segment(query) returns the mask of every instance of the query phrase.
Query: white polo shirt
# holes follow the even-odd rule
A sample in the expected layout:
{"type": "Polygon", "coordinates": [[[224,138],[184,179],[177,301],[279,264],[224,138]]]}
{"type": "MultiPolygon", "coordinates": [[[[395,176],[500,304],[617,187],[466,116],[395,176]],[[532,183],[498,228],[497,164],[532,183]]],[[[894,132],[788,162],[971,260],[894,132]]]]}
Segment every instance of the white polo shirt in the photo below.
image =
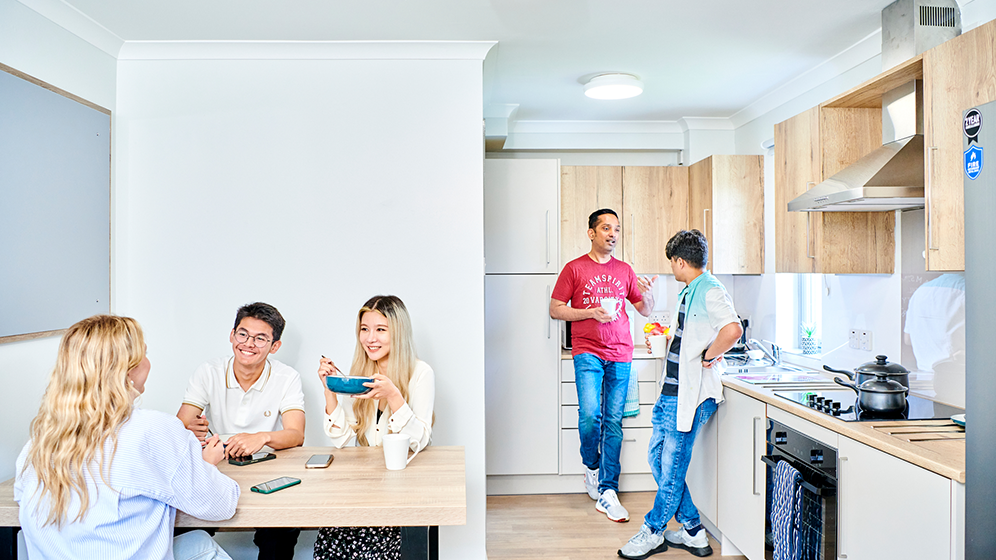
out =
{"type": "Polygon", "coordinates": [[[296,370],[276,360],[268,359],[261,377],[245,392],[238,383],[232,366],[234,357],[215,359],[201,365],[192,376],[182,402],[204,409],[211,430],[216,434],[252,433],[282,430],[281,414],[289,410],[304,410],[304,399],[300,377],[296,370]]]}

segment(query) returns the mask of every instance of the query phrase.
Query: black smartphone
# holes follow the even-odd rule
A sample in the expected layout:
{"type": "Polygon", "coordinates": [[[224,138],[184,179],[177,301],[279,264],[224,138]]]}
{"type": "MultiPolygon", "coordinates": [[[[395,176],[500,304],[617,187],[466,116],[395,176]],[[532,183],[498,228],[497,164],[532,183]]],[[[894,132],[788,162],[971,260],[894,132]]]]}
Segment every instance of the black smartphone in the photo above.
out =
{"type": "Polygon", "coordinates": [[[275,459],[276,455],[272,453],[261,451],[248,456],[234,457],[229,458],[229,464],[240,466],[248,465],[250,464],[268,460],[275,459]]]}
{"type": "Polygon", "coordinates": [[[285,488],[299,484],[301,480],[297,478],[287,477],[285,476],[255,485],[251,487],[251,491],[259,493],[266,494],[272,493],[285,488]]]}
{"type": "Polygon", "coordinates": [[[332,454],[317,454],[311,456],[306,463],[305,468],[327,468],[335,458],[332,454]]]}

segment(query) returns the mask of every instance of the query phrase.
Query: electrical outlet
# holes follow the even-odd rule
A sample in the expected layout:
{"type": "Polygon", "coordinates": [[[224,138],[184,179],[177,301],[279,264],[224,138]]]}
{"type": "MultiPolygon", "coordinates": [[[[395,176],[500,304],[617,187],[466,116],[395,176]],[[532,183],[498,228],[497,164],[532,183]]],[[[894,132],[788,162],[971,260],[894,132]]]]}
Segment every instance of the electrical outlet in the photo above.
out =
{"type": "Polygon", "coordinates": [[[671,316],[671,311],[658,311],[654,312],[648,317],[647,322],[656,322],[664,326],[668,326],[670,324],[671,316]]]}
{"type": "Polygon", "coordinates": [[[869,331],[859,331],[859,335],[860,349],[866,351],[872,351],[872,333],[869,331]]]}
{"type": "Polygon", "coordinates": [[[855,329],[850,329],[849,334],[848,340],[848,344],[849,348],[854,349],[860,349],[861,347],[860,339],[859,335],[859,331],[855,329]]]}

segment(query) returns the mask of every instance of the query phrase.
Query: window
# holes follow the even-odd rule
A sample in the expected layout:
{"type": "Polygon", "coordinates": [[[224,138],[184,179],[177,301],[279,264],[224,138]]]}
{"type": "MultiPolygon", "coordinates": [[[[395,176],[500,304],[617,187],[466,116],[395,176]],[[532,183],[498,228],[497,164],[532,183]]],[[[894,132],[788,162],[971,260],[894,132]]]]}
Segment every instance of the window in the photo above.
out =
{"type": "Polygon", "coordinates": [[[776,329],[776,343],[786,349],[801,349],[802,324],[813,324],[816,329],[814,336],[818,339],[822,339],[822,300],[823,274],[776,274],[776,329]]]}

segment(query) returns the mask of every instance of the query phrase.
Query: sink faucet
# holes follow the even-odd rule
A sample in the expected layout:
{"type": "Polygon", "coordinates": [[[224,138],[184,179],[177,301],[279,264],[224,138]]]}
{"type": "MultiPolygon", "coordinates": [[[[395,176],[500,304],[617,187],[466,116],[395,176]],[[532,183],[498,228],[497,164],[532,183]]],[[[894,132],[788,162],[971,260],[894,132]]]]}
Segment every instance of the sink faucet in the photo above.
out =
{"type": "Polygon", "coordinates": [[[761,350],[764,354],[772,363],[772,365],[780,365],[780,354],[781,350],[780,347],[773,342],[765,340],[759,341],[755,339],[749,339],[749,345],[761,350]],[[764,343],[770,344],[770,350],[766,348],[764,343]]]}

